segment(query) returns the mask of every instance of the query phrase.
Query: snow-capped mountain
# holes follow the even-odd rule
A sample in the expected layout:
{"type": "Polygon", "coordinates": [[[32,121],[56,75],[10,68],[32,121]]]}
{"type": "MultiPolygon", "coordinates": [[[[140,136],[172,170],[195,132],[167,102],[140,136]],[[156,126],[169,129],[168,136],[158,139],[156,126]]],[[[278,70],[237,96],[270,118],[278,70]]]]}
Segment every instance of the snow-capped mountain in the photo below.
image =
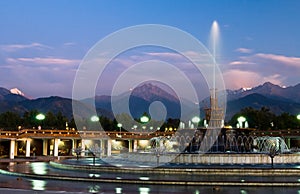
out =
{"type": "Polygon", "coordinates": [[[22,91],[17,88],[12,88],[11,90],[10,88],[10,93],[18,95],[25,96],[25,95],[22,91]]]}
{"type": "MultiPolygon", "coordinates": [[[[237,113],[242,109],[248,107],[259,109],[263,107],[266,107],[276,114],[287,112],[291,114],[299,114],[300,110],[300,84],[288,87],[282,87],[268,82],[253,88],[242,88],[238,90],[227,90],[227,99],[226,120],[230,119],[233,115],[237,113]]],[[[18,89],[9,90],[0,87],[0,113],[8,111],[18,112],[18,113],[22,114],[27,111],[33,110],[37,110],[45,112],[51,111],[52,112],[61,112],[68,117],[72,117],[72,106],[71,99],[57,97],[53,97],[33,99],[29,99],[23,96],[25,94],[18,89]]],[[[156,85],[150,84],[145,84],[134,89],[131,94],[129,101],[131,114],[136,118],[149,110],[149,105],[155,101],[159,101],[163,103],[167,110],[167,118],[179,118],[181,114],[182,109],[180,106],[180,101],[177,97],[156,85]]],[[[111,96],[96,96],[94,102],[100,115],[106,116],[109,118],[113,118],[111,103],[111,96]]],[[[184,105],[189,107],[189,110],[201,108],[201,114],[204,113],[203,108],[207,108],[209,105],[209,96],[207,99],[198,105],[191,102],[184,102],[184,105]]],[[[127,103],[128,103],[122,94],[113,102],[117,105],[127,103]]],[[[122,109],[118,109],[119,113],[121,113],[122,109]]],[[[87,102],[83,102],[86,104],[91,104],[87,102]]]]}
{"type": "Polygon", "coordinates": [[[289,101],[300,103],[300,84],[294,85],[296,86],[283,87],[273,84],[269,82],[267,82],[263,84],[253,88],[242,88],[238,90],[227,90],[227,97],[228,101],[235,100],[246,96],[252,94],[260,94],[266,97],[273,99],[289,101]]]}

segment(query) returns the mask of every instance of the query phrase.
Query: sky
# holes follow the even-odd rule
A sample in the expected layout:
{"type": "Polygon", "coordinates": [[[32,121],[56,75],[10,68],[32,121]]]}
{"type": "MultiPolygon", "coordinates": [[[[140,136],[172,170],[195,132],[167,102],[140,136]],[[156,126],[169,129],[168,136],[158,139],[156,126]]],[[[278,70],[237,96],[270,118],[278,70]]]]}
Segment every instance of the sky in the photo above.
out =
{"type": "MultiPolygon", "coordinates": [[[[268,81],[281,86],[292,86],[300,83],[300,11],[300,0],[242,0],[238,1],[232,0],[196,0],[192,1],[176,0],[119,0],[91,0],[87,1],[71,0],[30,0],[22,1],[9,0],[0,2],[0,86],[8,89],[17,87],[30,98],[53,96],[71,97],[74,80],[80,64],[91,48],[100,40],[120,29],[141,24],[158,24],[171,26],[184,31],[192,35],[207,47],[209,43],[209,36],[212,23],[216,20],[219,24],[220,32],[219,50],[217,60],[224,79],[226,88],[231,89],[238,89],[242,87],[253,87],[268,81]]],[[[125,68],[127,63],[135,63],[150,55],[155,56],[159,59],[168,58],[168,62],[180,63],[182,59],[176,59],[171,51],[151,48],[147,55],[144,48],[141,52],[131,51],[119,56],[114,65],[106,69],[106,75],[98,79],[101,84],[97,89],[96,94],[109,94],[114,80],[125,68]],[[118,70],[118,65],[123,66],[118,70]]]]}

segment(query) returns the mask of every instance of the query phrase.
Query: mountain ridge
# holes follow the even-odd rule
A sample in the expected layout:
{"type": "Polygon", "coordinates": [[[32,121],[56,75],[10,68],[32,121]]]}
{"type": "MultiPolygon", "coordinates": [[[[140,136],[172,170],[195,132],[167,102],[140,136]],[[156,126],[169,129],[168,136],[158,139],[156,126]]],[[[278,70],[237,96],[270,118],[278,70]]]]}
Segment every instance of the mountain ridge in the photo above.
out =
{"type": "MultiPolygon", "coordinates": [[[[227,101],[226,120],[242,109],[248,107],[258,108],[267,107],[276,114],[280,114],[283,112],[287,112],[293,114],[298,114],[300,111],[300,83],[294,86],[282,87],[268,82],[263,84],[250,89],[227,90],[227,101]]],[[[180,106],[180,101],[178,97],[174,95],[154,84],[148,83],[147,84],[141,85],[135,88],[131,91],[120,95],[115,98],[107,95],[95,96],[95,101],[87,100],[78,102],[81,106],[90,107],[91,103],[95,104],[98,114],[105,116],[109,118],[113,118],[111,99],[114,98],[117,107],[128,103],[126,96],[129,96],[130,112],[134,118],[139,118],[144,112],[148,112],[149,106],[154,102],[159,101],[164,104],[167,110],[167,118],[180,118],[183,110],[180,106]]],[[[12,111],[20,114],[24,114],[24,112],[36,109],[39,111],[47,112],[51,111],[55,113],[60,112],[69,117],[72,117],[72,99],[56,96],[45,97],[33,99],[29,99],[21,95],[13,94],[7,89],[0,87],[0,113],[8,111],[12,111]]],[[[203,107],[208,106],[206,98],[206,103],[204,103],[197,105],[185,99],[183,105],[189,107],[184,114],[187,115],[193,115],[197,109],[201,108],[201,114],[203,117],[203,107]]],[[[123,110],[118,108],[114,114],[120,114],[123,110]]],[[[160,108],[155,110],[161,112],[160,108]]]]}
{"type": "Polygon", "coordinates": [[[250,94],[256,93],[261,94],[268,97],[277,99],[281,98],[283,99],[300,103],[300,83],[293,86],[286,87],[282,87],[278,85],[274,84],[270,82],[266,82],[263,84],[255,87],[244,91],[242,89],[236,90],[227,90],[228,98],[229,101],[232,100],[239,98],[244,97],[250,94]]]}

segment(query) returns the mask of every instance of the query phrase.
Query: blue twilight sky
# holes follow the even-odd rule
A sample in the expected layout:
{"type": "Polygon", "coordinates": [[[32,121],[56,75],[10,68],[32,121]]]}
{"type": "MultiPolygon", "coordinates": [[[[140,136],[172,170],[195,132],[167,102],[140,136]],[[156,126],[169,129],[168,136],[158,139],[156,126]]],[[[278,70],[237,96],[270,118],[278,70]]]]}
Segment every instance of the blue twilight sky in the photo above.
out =
{"type": "MultiPolygon", "coordinates": [[[[0,87],[11,88],[16,87],[23,91],[26,95],[33,98],[56,95],[67,97],[71,97],[74,78],[80,62],[91,47],[104,37],[122,28],[140,24],[162,24],[176,27],[193,35],[205,45],[207,45],[212,21],[217,20],[220,27],[221,41],[218,62],[222,71],[227,89],[237,89],[243,87],[252,87],[267,81],[283,86],[289,86],[300,83],[300,0],[294,0],[221,0],[196,0],[192,1],[178,0],[106,0],[90,0],[86,1],[72,0],[47,0],[43,1],[37,0],[2,0],[0,4],[0,87]]],[[[95,93],[107,93],[110,89],[104,86],[95,93]]],[[[108,70],[106,77],[109,79],[110,75],[108,70]]]]}

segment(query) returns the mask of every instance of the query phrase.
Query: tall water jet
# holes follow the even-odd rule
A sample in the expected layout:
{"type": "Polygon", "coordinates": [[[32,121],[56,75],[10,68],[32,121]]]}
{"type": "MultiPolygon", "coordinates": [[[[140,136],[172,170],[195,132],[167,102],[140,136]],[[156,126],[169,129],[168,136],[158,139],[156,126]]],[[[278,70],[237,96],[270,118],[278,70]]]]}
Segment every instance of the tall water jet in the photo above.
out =
{"type": "Polygon", "coordinates": [[[216,67],[217,63],[216,60],[217,52],[217,48],[219,41],[219,26],[217,22],[218,21],[214,21],[211,28],[210,36],[210,46],[213,58],[213,86],[212,97],[215,98],[216,98],[216,76],[215,78],[216,71],[216,67]]]}
{"type": "Polygon", "coordinates": [[[207,144],[205,145],[201,145],[200,149],[201,153],[202,151],[210,149],[216,141],[217,141],[222,128],[224,125],[224,112],[225,108],[221,107],[219,107],[217,91],[216,75],[217,63],[216,59],[218,50],[217,49],[219,46],[219,29],[218,22],[214,21],[211,28],[209,46],[211,50],[212,59],[211,68],[211,72],[210,76],[212,80],[212,85],[210,89],[210,107],[209,107],[205,109],[206,121],[208,122],[208,126],[207,126],[209,130],[206,131],[206,136],[210,137],[207,144]]]}
{"type": "Polygon", "coordinates": [[[206,110],[206,117],[209,122],[209,128],[212,129],[217,129],[223,127],[223,123],[224,109],[219,107],[218,103],[218,99],[216,81],[216,71],[217,63],[216,59],[218,50],[217,49],[219,46],[219,35],[220,37],[218,22],[214,21],[211,28],[210,37],[210,44],[209,46],[211,50],[212,56],[212,71],[211,76],[213,84],[211,89],[210,106],[211,107],[206,110]]]}

